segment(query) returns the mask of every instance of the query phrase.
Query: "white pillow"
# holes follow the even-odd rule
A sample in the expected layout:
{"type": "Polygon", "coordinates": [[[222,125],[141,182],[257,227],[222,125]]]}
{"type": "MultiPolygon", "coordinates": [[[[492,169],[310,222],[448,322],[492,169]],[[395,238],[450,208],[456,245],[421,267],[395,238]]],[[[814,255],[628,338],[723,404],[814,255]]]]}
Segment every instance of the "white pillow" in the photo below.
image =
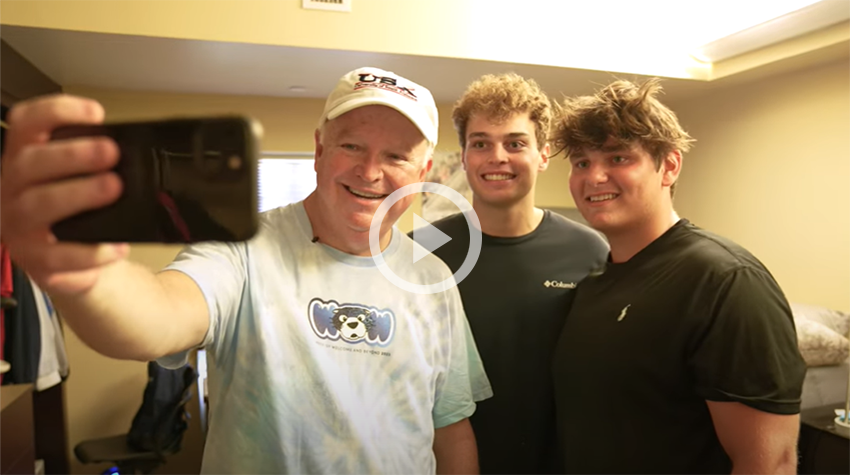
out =
{"type": "Polygon", "coordinates": [[[840,364],[850,356],[850,341],[846,338],[822,324],[816,321],[803,318],[795,319],[798,338],[798,345],[801,355],[809,367],[840,364]]]}
{"type": "Polygon", "coordinates": [[[795,320],[804,319],[818,322],[846,338],[850,337],[850,314],[830,309],[820,306],[796,303],[791,303],[791,309],[794,316],[795,320]]]}

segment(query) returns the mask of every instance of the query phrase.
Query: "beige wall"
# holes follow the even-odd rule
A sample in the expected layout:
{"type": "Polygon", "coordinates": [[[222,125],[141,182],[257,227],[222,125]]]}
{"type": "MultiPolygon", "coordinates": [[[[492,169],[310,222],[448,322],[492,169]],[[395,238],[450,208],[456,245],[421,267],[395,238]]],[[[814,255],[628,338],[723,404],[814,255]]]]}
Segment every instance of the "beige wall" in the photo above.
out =
{"type": "Polygon", "coordinates": [[[850,310],[850,64],[846,60],[833,64],[715,91],[707,96],[673,105],[686,129],[699,141],[686,157],[676,200],[677,210],[696,224],[731,238],[749,249],[767,265],[792,301],[824,305],[844,311],[850,310]]]}
{"type": "Polygon", "coordinates": [[[479,37],[468,32],[472,26],[486,31],[487,25],[470,24],[464,20],[469,16],[464,10],[471,7],[451,0],[367,0],[357,2],[350,13],[337,13],[302,9],[302,0],[264,0],[166,1],[134,0],[109,1],[95,0],[4,0],[0,5],[2,24],[84,31],[160,37],[359,51],[485,59],[494,59],[487,42],[473,41],[479,37]]]}
{"type": "Polygon", "coordinates": [[[535,197],[537,206],[544,207],[576,207],[569,190],[569,177],[570,169],[569,162],[564,159],[562,154],[550,160],[547,170],[539,175],[536,187],[535,197]]]}

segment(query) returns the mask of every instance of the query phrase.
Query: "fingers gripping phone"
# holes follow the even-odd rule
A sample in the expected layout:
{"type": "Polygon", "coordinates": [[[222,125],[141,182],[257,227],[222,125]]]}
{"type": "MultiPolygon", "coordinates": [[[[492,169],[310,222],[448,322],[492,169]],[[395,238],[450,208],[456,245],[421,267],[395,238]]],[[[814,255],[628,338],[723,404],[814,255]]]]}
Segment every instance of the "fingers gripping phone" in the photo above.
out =
{"type": "Polygon", "coordinates": [[[93,136],[108,136],[116,142],[120,151],[120,158],[114,170],[123,182],[123,192],[116,202],[103,208],[87,211],[56,223],[51,230],[60,241],[93,242],[134,242],[189,243],[203,241],[240,241],[248,239],[256,233],[258,225],[257,181],[259,128],[257,123],[242,117],[217,117],[65,127],[55,130],[52,135],[53,140],[93,136]]]}

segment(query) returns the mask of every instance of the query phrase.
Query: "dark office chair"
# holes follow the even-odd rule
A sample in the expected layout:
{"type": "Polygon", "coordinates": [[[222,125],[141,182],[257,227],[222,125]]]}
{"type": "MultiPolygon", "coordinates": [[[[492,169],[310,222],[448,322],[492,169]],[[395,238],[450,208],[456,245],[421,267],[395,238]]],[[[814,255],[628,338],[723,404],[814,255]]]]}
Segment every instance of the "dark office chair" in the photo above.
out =
{"type": "Polygon", "coordinates": [[[109,473],[144,474],[150,473],[166,461],[167,457],[179,451],[189,415],[185,408],[192,395],[192,387],[197,378],[194,369],[188,365],[176,370],[168,370],[158,366],[154,361],[148,364],[149,381],[145,390],[143,403],[135,417],[129,433],[81,442],[75,446],[74,452],[79,461],[85,464],[100,463],[112,463],[117,467],[109,473]]]}

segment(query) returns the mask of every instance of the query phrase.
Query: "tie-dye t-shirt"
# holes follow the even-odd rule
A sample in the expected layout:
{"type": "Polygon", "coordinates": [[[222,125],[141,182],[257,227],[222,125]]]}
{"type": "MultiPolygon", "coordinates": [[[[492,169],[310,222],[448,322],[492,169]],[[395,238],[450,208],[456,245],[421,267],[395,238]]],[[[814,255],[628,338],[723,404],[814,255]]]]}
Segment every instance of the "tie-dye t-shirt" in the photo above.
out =
{"type": "MultiPolygon", "coordinates": [[[[465,318],[457,289],[426,295],[400,290],[381,273],[371,257],[351,256],[312,240],[312,230],[302,202],[262,214],[259,235],[244,244],[204,243],[187,247],[168,268],[186,273],[199,285],[209,306],[210,328],[203,344],[208,353],[210,417],[202,468],[203,473],[358,473],[435,474],[436,463],[432,448],[434,429],[460,421],[474,413],[475,402],[493,395],[465,318]]],[[[430,284],[450,278],[452,272],[432,254],[413,264],[413,241],[394,228],[390,245],[382,254],[389,267],[408,282],[430,284]]],[[[186,361],[186,352],[160,359],[161,364],[172,367],[186,361]]]]}

